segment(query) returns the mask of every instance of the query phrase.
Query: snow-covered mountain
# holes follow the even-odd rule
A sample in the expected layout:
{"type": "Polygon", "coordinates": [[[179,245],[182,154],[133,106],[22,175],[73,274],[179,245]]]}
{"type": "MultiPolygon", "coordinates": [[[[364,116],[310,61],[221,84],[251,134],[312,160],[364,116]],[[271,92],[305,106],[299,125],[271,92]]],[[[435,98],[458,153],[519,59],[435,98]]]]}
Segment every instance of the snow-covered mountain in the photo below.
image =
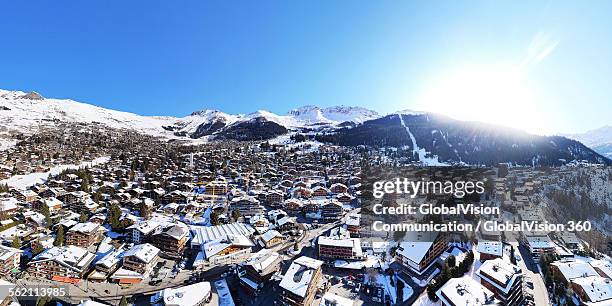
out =
{"type": "Polygon", "coordinates": [[[170,117],[156,117],[142,116],[131,113],[111,110],[96,106],[67,99],[55,99],[45,98],[36,92],[27,93],[19,91],[12,91],[0,90],[0,127],[22,131],[27,133],[34,127],[41,125],[51,125],[55,122],[94,123],[100,123],[117,129],[130,129],[149,134],[164,136],[172,136],[172,133],[165,132],[162,126],[175,123],[176,118],[170,117]]]}
{"type": "Polygon", "coordinates": [[[582,161],[611,165],[612,162],[581,143],[561,136],[548,137],[529,134],[521,131],[482,123],[460,121],[437,114],[404,111],[368,121],[354,127],[337,129],[331,133],[321,133],[315,136],[315,140],[343,146],[356,146],[365,145],[382,148],[400,148],[395,152],[410,161],[416,161],[429,165],[434,165],[464,163],[476,165],[495,165],[499,163],[509,163],[518,165],[551,166],[561,165],[573,161],[582,161]]]}
{"type": "MultiPolygon", "coordinates": [[[[65,123],[97,123],[118,129],[128,129],[169,139],[194,139],[217,140],[227,139],[243,141],[268,140],[275,138],[291,139],[292,135],[302,134],[299,139],[307,138],[330,143],[349,146],[364,145],[403,148],[407,153],[406,158],[431,164],[444,163],[451,164],[459,162],[491,165],[502,162],[507,162],[524,165],[556,165],[575,160],[610,164],[611,162],[579,142],[558,136],[550,137],[537,136],[518,131],[484,124],[455,120],[435,114],[404,110],[381,117],[375,112],[364,108],[341,106],[321,108],[316,106],[307,106],[295,109],[282,116],[262,109],[249,114],[228,114],[218,110],[204,109],[183,117],[143,116],[131,113],[111,110],[67,99],[46,99],[38,93],[0,90],[0,147],[10,146],[12,139],[3,136],[13,129],[26,133],[35,133],[38,126],[65,123]]],[[[587,144],[609,144],[610,127],[579,137],[587,144]]]]}
{"type": "Polygon", "coordinates": [[[312,126],[333,126],[347,121],[357,123],[379,117],[376,112],[359,107],[340,106],[324,108],[308,106],[292,110],[287,115],[278,115],[265,110],[259,110],[253,113],[232,115],[218,110],[206,109],[194,112],[184,117],[175,117],[143,116],[126,112],[111,110],[68,99],[58,99],[46,98],[35,92],[29,92],[0,90],[0,125],[25,132],[32,131],[31,127],[59,122],[90,123],[100,123],[113,128],[124,129],[130,129],[149,134],[170,138],[198,138],[219,134],[233,126],[239,125],[242,129],[254,124],[272,123],[265,126],[279,125],[286,129],[292,130],[312,126]]]}
{"type": "Polygon", "coordinates": [[[584,133],[578,134],[571,134],[566,136],[579,141],[603,155],[607,157],[612,159],[612,126],[608,125],[600,128],[588,131],[584,133]]]}
{"type": "Polygon", "coordinates": [[[328,123],[337,124],[345,122],[349,122],[360,123],[380,117],[378,113],[374,111],[361,107],[341,106],[337,106],[322,108],[316,106],[308,105],[306,106],[294,109],[288,112],[288,116],[292,117],[299,122],[309,124],[315,124],[328,123]]]}

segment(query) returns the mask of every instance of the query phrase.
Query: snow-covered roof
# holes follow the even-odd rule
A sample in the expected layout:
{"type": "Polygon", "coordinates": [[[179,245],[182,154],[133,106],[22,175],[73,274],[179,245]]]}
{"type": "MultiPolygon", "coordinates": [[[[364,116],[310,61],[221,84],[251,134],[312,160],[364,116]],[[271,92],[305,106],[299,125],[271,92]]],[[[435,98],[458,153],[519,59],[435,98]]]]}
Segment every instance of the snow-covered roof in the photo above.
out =
{"type": "Polygon", "coordinates": [[[486,241],[483,240],[478,242],[477,252],[491,255],[502,256],[503,252],[503,246],[502,242],[498,241],[486,241]]]}
{"type": "Polygon", "coordinates": [[[354,304],[353,300],[328,292],[321,298],[319,305],[320,306],[351,306],[354,304]]]}
{"type": "Polygon", "coordinates": [[[129,250],[124,253],[124,257],[134,256],[140,260],[146,263],[150,262],[159,254],[160,250],[156,247],[148,243],[136,245],[129,250]]]}
{"type": "Polygon", "coordinates": [[[521,269],[517,266],[500,258],[495,259],[484,262],[478,270],[477,275],[503,292],[508,293],[516,281],[522,274],[521,269]],[[504,284],[503,287],[498,284],[504,284]]]}
{"type": "Polygon", "coordinates": [[[446,305],[478,306],[485,305],[497,305],[497,303],[492,292],[486,288],[469,276],[465,276],[460,278],[452,278],[445,283],[436,293],[439,299],[446,305]]]}
{"type": "Polygon", "coordinates": [[[262,249],[256,253],[251,255],[242,265],[245,266],[250,266],[257,272],[261,273],[267,269],[276,261],[280,258],[280,254],[269,249],[262,249]]]}
{"type": "Polygon", "coordinates": [[[7,211],[16,209],[19,202],[17,199],[10,197],[8,198],[0,198],[0,211],[7,211]]]}
{"type": "Polygon", "coordinates": [[[267,243],[268,242],[274,238],[279,237],[285,237],[277,231],[275,230],[270,230],[261,235],[261,239],[265,242],[267,243]]]}
{"type": "Polygon", "coordinates": [[[119,249],[112,251],[105,255],[100,260],[96,262],[96,265],[98,265],[102,266],[106,268],[109,268],[115,265],[122,259],[123,255],[123,250],[119,249]]]}
{"type": "Polygon", "coordinates": [[[177,288],[167,288],[159,292],[159,295],[163,300],[165,306],[194,306],[201,305],[204,300],[210,296],[211,292],[211,284],[208,282],[201,282],[177,288]]]}
{"type": "Polygon", "coordinates": [[[579,260],[568,260],[564,261],[557,261],[550,264],[557,267],[566,280],[572,280],[576,278],[584,277],[589,276],[595,276],[599,275],[593,267],[589,264],[583,261],[579,260]]]}
{"type": "Polygon", "coordinates": [[[612,303],[612,284],[610,280],[604,277],[598,276],[589,276],[571,280],[573,283],[581,287],[591,303],[586,303],[586,305],[593,306],[598,305],[596,306],[611,305],[612,303]]]}
{"type": "Polygon", "coordinates": [[[527,236],[526,239],[531,249],[542,249],[555,248],[556,244],[547,236],[527,236]]]}
{"type": "Polygon", "coordinates": [[[83,223],[79,223],[73,226],[69,229],[69,232],[78,232],[88,234],[93,232],[97,230],[100,226],[99,224],[91,222],[87,222],[83,223]]]}
{"type": "Polygon", "coordinates": [[[160,223],[155,221],[149,220],[147,220],[131,226],[129,228],[138,230],[140,232],[145,235],[149,234],[155,230],[160,227],[160,223]]]}
{"type": "Polygon", "coordinates": [[[415,263],[420,263],[427,253],[433,244],[433,242],[429,241],[404,241],[400,243],[400,247],[396,251],[396,253],[410,260],[415,263]]]}
{"type": "Polygon", "coordinates": [[[191,243],[194,245],[203,245],[211,241],[225,238],[229,235],[240,235],[249,236],[256,231],[249,225],[244,223],[231,223],[215,226],[192,226],[190,227],[193,238],[191,243]]]}
{"type": "Polygon", "coordinates": [[[52,260],[56,261],[62,265],[74,270],[82,271],[88,267],[95,257],[95,254],[89,252],[85,249],[71,245],[67,245],[69,246],[54,247],[43,252],[37,255],[30,263],[35,263],[35,262],[52,260]]]}
{"type": "Polygon", "coordinates": [[[295,260],[294,260],[280,282],[279,286],[299,296],[304,297],[315,273],[317,269],[319,269],[324,262],[312,258],[303,256],[295,260]]]}
{"type": "Polygon", "coordinates": [[[14,248],[5,246],[4,245],[0,245],[0,259],[1,261],[5,261],[9,258],[17,253],[22,253],[23,251],[19,249],[14,248]]]}
{"type": "Polygon", "coordinates": [[[144,277],[141,273],[123,268],[119,268],[119,269],[115,271],[111,277],[113,279],[126,279],[130,278],[135,279],[143,279],[144,277]]]}
{"type": "Polygon", "coordinates": [[[603,259],[599,260],[594,260],[590,261],[591,266],[592,266],[601,273],[602,273],[607,277],[611,279],[612,279],[612,264],[609,260],[603,259]]]}
{"type": "Polygon", "coordinates": [[[227,234],[225,238],[220,238],[208,242],[202,246],[202,249],[205,253],[207,259],[217,254],[222,251],[231,246],[246,247],[250,247],[254,246],[253,242],[245,236],[240,234],[235,235],[231,234],[227,234]]]}

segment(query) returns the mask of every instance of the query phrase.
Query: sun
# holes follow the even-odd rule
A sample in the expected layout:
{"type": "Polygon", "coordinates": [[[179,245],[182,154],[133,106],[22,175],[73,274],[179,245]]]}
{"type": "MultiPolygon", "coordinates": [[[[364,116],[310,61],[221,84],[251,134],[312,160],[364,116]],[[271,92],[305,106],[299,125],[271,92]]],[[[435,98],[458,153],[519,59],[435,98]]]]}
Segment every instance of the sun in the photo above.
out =
{"type": "Polygon", "coordinates": [[[542,119],[536,106],[534,93],[523,70],[517,66],[506,64],[497,64],[495,65],[472,65],[455,69],[434,78],[426,84],[417,99],[418,109],[424,109],[431,112],[443,114],[460,120],[477,121],[502,125],[527,131],[537,133],[542,119]]]}

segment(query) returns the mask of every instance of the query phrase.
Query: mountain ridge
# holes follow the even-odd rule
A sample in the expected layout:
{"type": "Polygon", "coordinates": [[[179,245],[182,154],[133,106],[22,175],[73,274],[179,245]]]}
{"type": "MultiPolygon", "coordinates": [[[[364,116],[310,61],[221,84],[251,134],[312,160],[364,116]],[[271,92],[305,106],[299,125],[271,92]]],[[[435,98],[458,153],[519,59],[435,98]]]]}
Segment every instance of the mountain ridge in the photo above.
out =
{"type": "Polygon", "coordinates": [[[143,116],[127,112],[112,110],[68,99],[45,98],[37,93],[0,90],[0,130],[16,130],[30,133],[33,127],[60,122],[89,123],[100,123],[116,129],[128,129],[169,139],[244,140],[268,140],[284,135],[302,133],[322,142],[344,145],[366,145],[376,147],[390,147],[406,148],[409,153],[408,159],[435,164],[469,163],[474,164],[490,164],[505,161],[529,165],[544,164],[554,165],[573,160],[583,160],[596,163],[610,163],[609,159],[604,158],[579,142],[558,136],[548,137],[529,134],[518,130],[483,123],[462,121],[436,114],[409,110],[403,110],[383,116],[374,111],[362,107],[340,106],[321,107],[309,105],[293,109],[283,116],[264,110],[260,110],[247,114],[230,114],[214,109],[201,109],[183,117],[161,116],[143,116]]]}

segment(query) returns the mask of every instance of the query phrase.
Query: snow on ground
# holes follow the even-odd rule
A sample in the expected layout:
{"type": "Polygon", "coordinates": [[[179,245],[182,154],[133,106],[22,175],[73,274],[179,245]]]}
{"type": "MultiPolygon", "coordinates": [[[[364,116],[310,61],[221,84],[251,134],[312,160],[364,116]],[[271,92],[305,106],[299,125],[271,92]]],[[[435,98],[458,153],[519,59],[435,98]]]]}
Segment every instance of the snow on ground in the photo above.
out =
{"type": "Polygon", "coordinates": [[[397,113],[400,120],[401,125],[404,127],[410,138],[413,150],[413,153],[417,153],[419,157],[419,161],[426,165],[431,166],[448,166],[447,163],[440,162],[437,155],[433,155],[432,157],[428,157],[429,152],[428,152],[423,148],[419,148],[416,142],[416,139],[408,127],[405,123],[402,114],[397,113]]]}
{"type": "Polygon", "coordinates": [[[404,282],[403,295],[403,301],[405,301],[409,298],[414,294],[412,287],[408,284],[395,275],[393,276],[377,274],[375,279],[370,280],[367,274],[365,278],[365,283],[370,283],[377,284],[381,285],[384,290],[386,295],[390,297],[394,305],[397,300],[397,291],[396,287],[391,284],[391,280],[393,277],[393,282],[395,285],[399,281],[404,282]]]}
{"type": "Polygon", "coordinates": [[[0,151],[8,150],[16,145],[17,141],[13,139],[4,139],[0,138],[0,151]]]}
{"type": "Polygon", "coordinates": [[[0,183],[5,184],[18,189],[27,189],[27,188],[40,183],[44,183],[49,176],[50,175],[57,175],[63,171],[67,169],[76,169],[90,167],[108,162],[111,158],[108,156],[97,158],[92,161],[87,162],[83,162],[78,165],[65,165],[57,166],[53,168],[49,171],[40,173],[32,173],[24,175],[17,175],[5,180],[0,181],[0,183]]]}
{"type": "Polygon", "coordinates": [[[443,304],[439,301],[436,303],[432,302],[429,298],[427,294],[427,291],[423,291],[423,293],[414,301],[412,305],[415,306],[437,306],[443,304]]]}
{"type": "Polygon", "coordinates": [[[0,238],[6,241],[11,241],[13,240],[15,236],[24,237],[27,235],[28,231],[21,229],[17,226],[14,226],[1,232],[0,233],[0,238]]]}

